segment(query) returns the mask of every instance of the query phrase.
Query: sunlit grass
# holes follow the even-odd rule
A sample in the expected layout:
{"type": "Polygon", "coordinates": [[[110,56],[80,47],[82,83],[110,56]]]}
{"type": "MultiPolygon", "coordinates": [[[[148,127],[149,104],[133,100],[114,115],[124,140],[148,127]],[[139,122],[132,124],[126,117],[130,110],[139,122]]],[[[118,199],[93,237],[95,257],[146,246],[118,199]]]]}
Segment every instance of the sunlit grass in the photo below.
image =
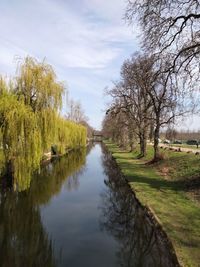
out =
{"type": "Polygon", "coordinates": [[[200,205],[193,200],[186,192],[185,181],[198,174],[200,174],[200,157],[193,154],[182,153],[163,150],[162,152],[164,155],[165,159],[153,165],[145,164],[153,157],[153,148],[148,146],[148,154],[146,158],[142,159],[137,159],[139,152],[139,150],[132,153],[125,151],[121,151],[116,145],[109,143],[105,143],[115,158],[124,174],[129,181],[131,186],[142,204],[151,207],[161,222],[162,225],[173,243],[180,262],[184,266],[199,266],[200,260],[200,205]]]}

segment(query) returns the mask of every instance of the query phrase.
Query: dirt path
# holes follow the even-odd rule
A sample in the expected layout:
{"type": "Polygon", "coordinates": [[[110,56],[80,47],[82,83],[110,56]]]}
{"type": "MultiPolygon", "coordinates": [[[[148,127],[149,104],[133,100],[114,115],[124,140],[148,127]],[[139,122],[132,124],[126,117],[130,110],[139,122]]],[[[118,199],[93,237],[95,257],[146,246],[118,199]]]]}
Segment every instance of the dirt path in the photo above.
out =
{"type": "Polygon", "coordinates": [[[174,146],[166,144],[160,144],[159,147],[165,147],[170,148],[174,150],[178,150],[184,152],[191,152],[195,154],[196,152],[200,153],[200,149],[189,148],[183,147],[174,146]]]}

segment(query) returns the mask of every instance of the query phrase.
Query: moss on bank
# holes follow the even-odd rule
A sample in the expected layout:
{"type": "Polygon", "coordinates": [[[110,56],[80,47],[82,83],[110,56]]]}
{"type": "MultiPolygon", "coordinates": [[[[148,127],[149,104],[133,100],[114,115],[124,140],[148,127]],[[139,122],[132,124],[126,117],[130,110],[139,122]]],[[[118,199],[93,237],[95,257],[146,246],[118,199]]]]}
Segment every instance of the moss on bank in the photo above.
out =
{"type": "Polygon", "coordinates": [[[200,204],[194,200],[191,194],[188,194],[188,190],[187,183],[192,179],[200,173],[200,156],[197,156],[184,153],[168,151],[162,151],[166,159],[153,165],[146,164],[148,160],[152,158],[152,148],[148,147],[148,156],[143,159],[137,159],[138,154],[137,150],[133,153],[121,150],[115,145],[109,142],[105,142],[108,148],[112,153],[123,173],[126,177],[141,203],[150,207],[155,213],[173,244],[177,254],[180,264],[184,266],[190,266],[195,267],[199,266],[200,262],[200,204]]]}

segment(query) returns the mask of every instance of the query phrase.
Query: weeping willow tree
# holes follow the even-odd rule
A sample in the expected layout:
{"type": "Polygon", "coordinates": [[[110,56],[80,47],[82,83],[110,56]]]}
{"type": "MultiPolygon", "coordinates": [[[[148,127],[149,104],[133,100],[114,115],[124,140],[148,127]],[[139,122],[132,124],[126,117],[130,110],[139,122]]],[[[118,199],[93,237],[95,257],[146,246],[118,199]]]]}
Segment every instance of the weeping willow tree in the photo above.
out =
{"type": "Polygon", "coordinates": [[[57,81],[56,75],[51,65],[47,64],[43,61],[41,63],[30,57],[26,57],[26,58],[18,63],[16,82],[16,86],[14,90],[17,95],[21,98],[23,98],[25,104],[30,106],[34,112],[39,112],[49,108],[49,109],[56,110],[60,109],[62,106],[62,95],[65,89],[63,83],[57,81]]]}
{"type": "Polygon", "coordinates": [[[19,62],[17,70],[17,76],[15,79],[16,84],[13,91],[24,103],[26,105],[30,106],[33,112],[36,116],[38,121],[38,126],[40,129],[42,141],[42,146],[43,150],[48,150],[50,145],[55,140],[56,136],[56,130],[55,130],[57,114],[60,110],[62,106],[62,96],[65,90],[64,85],[60,82],[57,81],[56,75],[52,67],[48,64],[43,61],[41,63],[30,57],[28,57],[23,60],[19,62]]]}
{"type": "Polygon", "coordinates": [[[55,142],[58,146],[58,152],[62,154],[71,149],[80,147],[86,145],[86,135],[87,135],[85,127],[79,124],[73,123],[75,122],[68,121],[60,117],[57,117],[56,121],[57,123],[55,128],[57,132],[56,133],[56,138],[55,142]]]}
{"type": "Polygon", "coordinates": [[[0,112],[1,130],[2,146],[4,154],[5,160],[5,164],[6,174],[12,177],[16,177],[18,179],[14,181],[15,188],[18,184],[22,190],[28,187],[30,183],[30,178],[31,170],[37,168],[39,165],[42,154],[41,145],[41,137],[40,132],[37,126],[37,122],[36,118],[31,110],[29,106],[24,105],[23,101],[18,101],[15,95],[7,93],[0,96],[0,112]]]}
{"type": "Polygon", "coordinates": [[[64,85],[57,81],[56,75],[52,67],[44,62],[40,63],[32,58],[28,57],[18,64],[17,75],[13,81],[7,83],[0,77],[0,142],[3,152],[3,156],[5,163],[5,172],[7,176],[12,177],[15,187],[19,190],[24,190],[29,187],[32,172],[39,167],[42,156],[44,152],[49,151],[52,145],[56,145],[58,149],[58,154],[63,154],[70,149],[86,145],[86,131],[85,127],[72,122],[67,121],[59,115],[62,107],[62,98],[64,91],[64,85]]]}

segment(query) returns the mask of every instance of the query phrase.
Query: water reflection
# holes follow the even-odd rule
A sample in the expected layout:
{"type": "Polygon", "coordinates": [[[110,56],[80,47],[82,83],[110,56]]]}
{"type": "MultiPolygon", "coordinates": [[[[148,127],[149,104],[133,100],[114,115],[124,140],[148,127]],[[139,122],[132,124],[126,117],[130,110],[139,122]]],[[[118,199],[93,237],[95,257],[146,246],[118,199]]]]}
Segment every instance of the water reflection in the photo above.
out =
{"type": "Polygon", "coordinates": [[[26,193],[17,194],[9,192],[5,198],[2,194],[1,196],[0,211],[0,249],[0,266],[5,267],[11,267],[34,266],[42,267],[44,266],[51,267],[55,266],[55,260],[53,254],[52,242],[42,225],[39,208],[36,206],[34,206],[30,198],[28,198],[26,193]]]}
{"type": "Polygon", "coordinates": [[[41,169],[40,174],[35,174],[32,179],[31,186],[29,190],[29,194],[34,200],[34,204],[43,204],[47,203],[52,196],[59,193],[64,182],[66,182],[67,189],[70,191],[72,189],[77,189],[79,185],[79,174],[83,172],[86,158],[86,150],[84,147],[83,149],[76,151],[71,152],[67,155],[63,157],[54,160],[50,163],[45,166],[41,169]]]}
{"type": "Polygon", "coordinates": [[[107,179],[104,181],[106,188],[102,194],[102,203],[100,207],[102,213],[100,222],[102,229],[112,234],[119,244],[119,248],[117,254],[119,261],[119,265],[124,267],[143,266],[162,266],[166,267],[171,266],[178,266],[177,261],[175,256],[170,254],[169,248],[152,225],[150,218],[147,217],[145,213],[136,200],[130,188],[127,184],[123,177],[119,174],[119,170],[109,154],[103,153],[102,160],[107,179]]]}
{"type": "Polygon", "coordinates": [[[56,160],[47,165],[42,168],[40,174],[35,174],[32,179],[31,186],[27,191],[20,192],[9,190],[2,190],[0,194],[0,267],[27,267],[31,266],[44,267],[52,267],[57,265],[58,258],[55,259],[53,243],[50,237],[47,233],[42,223],[40,212],[40,205],[48,203],[52,196],[59,193],[64,182],[67,178],[67,187],[69,191],[72,188],[77,188],[79,183],[78,173],[83,172],[83,167],[85,163],[86,150],[84,148],[83,150],[72,152],[67,156],[56,160]]]}
{"type": "MultiPolygon", "coordinates": [[[[24,164],[21,164],[21,161],[16,161],[15,164],[15,168],[9,167],[8,168],[9,172],[5,172],[4,167],[2,167],[6,164],[1,160],[2,156],[2,151],[0,151],[0,186],[5,189],[7,190],[8,188],[13,190],[14,191],[22,192],[30,188],[32,181],[33,178],[37,177],[37,173],[35,176],[34,173],[34,168],[30,169],[30,165],[28,171],[25,161],[24,164]],[[16,176],[16,171],[18,172],[16,176]]],[[[62,177],[62,174],[66,175],[66,170],[70,173],[68,174],[69,176],[70,174],[71,169],[73,173],[74,168],[73,164],[85,164],[82,162],[80,162],[85,160],[86,152],[86,148],[83,148],[76,151],[73,151],[58,160],[57,158],[55,162],[60,161],[60,164],[56,164],[54,167],[53,160],[49,165],[49,162],[46,166],[46,170],[42,169],[42,175],[48,175],[48,172],[51,176],[55,173],[62,177]],[[65,167],[62,162],[66,161],[66,158],[68,162],[65,167]],[[53,170],[53,173],[50,172],[53,170]]],[[[88,146],[87,150],[88,150],[92,147],[88,146]]]]}

